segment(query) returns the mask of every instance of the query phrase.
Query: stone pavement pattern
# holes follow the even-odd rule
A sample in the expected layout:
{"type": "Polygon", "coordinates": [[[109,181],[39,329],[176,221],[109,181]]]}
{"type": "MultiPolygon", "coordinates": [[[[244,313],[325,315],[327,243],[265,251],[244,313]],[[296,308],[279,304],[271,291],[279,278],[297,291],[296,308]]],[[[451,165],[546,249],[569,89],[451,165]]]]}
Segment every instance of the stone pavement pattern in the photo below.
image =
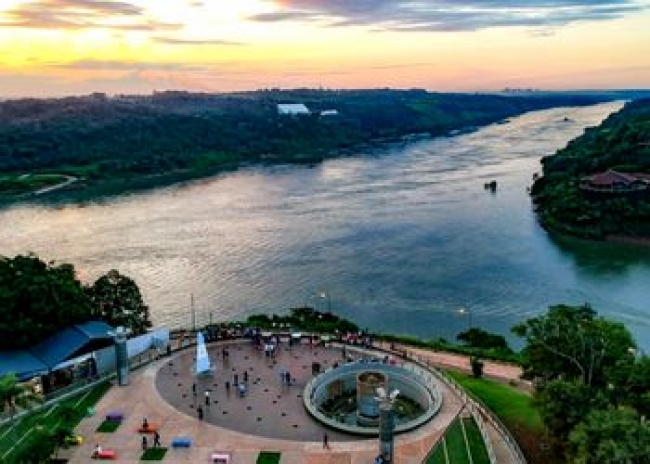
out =
{"type": "MultiPolygon", "coordinates": [[[[84,444],[74,449],[70,463],[94,462],[90,459],[95,444],[116,451],[120,463],[140,463],[141,449],[141,436],[138,431],[144,417],[159,428],[163,446],[168,446],[171,439],[177,436],[191,436],[193,444],[189,449],[175,449],[169,448],[163,462],[170,463],[206,463],[212,451],[230,452],[234,464],[251,464],[256,462],[259,451],[281,451],[281,464],[352,464],[371,463],[379,451],[376,439],[341,438],[336,432],[328,430],[330,450],[323,449],[321,440],[270,438],[234,430],[236,419],[216,424],[197,420],[195,409],[190,408],[191,384],[185,385],[182,379],[171,394],[157,379],[159,371],[173,374],[175,368],[187,363],[193,350],[186,350],[170,358],[162,359],[132,374],[129,386],[111,388],[97,405],[95,415],[83,420],[76,431],[85,437],[84,444]],[[126,418],[115,433],[98,433],[96,430],[110,411],[122,411],[126,418]],[[159,388],[163,389],[165,394],[176,395],[176,406],[161,396],[159,388]]],[[[395,461],[400,464],[420,464],[430,449],[462,408],[461,400],[443,385],[441,389],[444,396],[442,408],[433,420],[416,430],[396,437],[395,461]]],[[[268,380],[269,392],[264,392],[264,383],[251,390],[252,406],[256,405],[254,418],[263,417],[262,422],[279,423],[275,406],[264,403],[281,387],[276,380],[268,380]]],[[[291,386],[296,392],[295,401],[282,405],[290,410],[300,427],[314,426],[313,419],[307,415],[297,394],[301,388],[291,386]]],[[[291,356],[300,351],[305,358],[293,359],[298,363],[293,367],[299,382],[305,382],[300,373],[311,348],[302,346],[293,349],[291,356]]],[[[336,349],[330,354],[325,355],[325,349],[320,348],[319,359],[331,361],[341,352],[336,349]]],[[[253,352],[245,361],[242,349],[241,357],[237,353],[230,362],[237,363],[252,360],[253,352]]],[[[211,401],[220,401],[225,392],[221,390],[211,395],[211,401]]],[[[273,374],[278,365],[266,366],[267,359],[262,358],[262,365],[273,374]]],[[[230,398],[230,404],[236,406],[239,398],[230,398]]],[[[208,387],[207,380],[196,389],[208,387]]],[[[197,391],[197,403],[203,399],[197,391]]],[[[321,438],[323,428],[317,425],[321,438]]],[[[218,370],[214,378],[219,383],[218,370]]],[[[219,411],[214,411],[215,423],[219,411]]],[[[311,364],[307,370],[311,376],[311,364]]],[[[223,385],[211,386],[218,389],[223,385]]],[[[217,344],[219,351],[222,345],[217,344]]]]}

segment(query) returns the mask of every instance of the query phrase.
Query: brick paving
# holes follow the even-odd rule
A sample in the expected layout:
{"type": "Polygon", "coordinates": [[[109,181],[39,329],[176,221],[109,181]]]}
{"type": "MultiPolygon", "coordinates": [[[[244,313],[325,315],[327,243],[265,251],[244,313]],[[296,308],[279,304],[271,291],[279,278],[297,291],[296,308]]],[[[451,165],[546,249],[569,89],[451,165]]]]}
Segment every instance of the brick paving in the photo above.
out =
{"type": "MultiPolygon", "coordinates": [[[[352,464],[371,463],[378,452],[377,439],[361,439],[328,430],[330,449],[323,449],[321,438],[324,429],[305,412],[300,395],[307,378],[311,376],[311,361],[316,360],[326,367],[341,357],[340,349],[312,348],[304,345],[280,352],[273,361],[258,352],[247,342],[229,346],[229,360],[226,364],[219,354],[224,345],[216,344],[209,347],[216,369],[212,377],[206,377],[197,381],[197,399],[193,398],[191,369],[193,350],[186,350],[158,361],[132,374],[129,386],[111,388],[96,406],[96,414],[83,420],[76,431],[85,437],[84,444],[70,450],[70,463],[93,462],[90,457],[95,444],[116,451],[120,463],[140,463],[141,449],[141,436],[138,431],[144,417],[159,430],[163,446],[168,446],[173,437],[184,436],[192,438],[192,447],[185,449],[168,449],[163,463],[206,463],[213,451],[228,452],[235,464],[250,464],[256,462],[259,451],[281,451],[281,464],[352,464]],[[244,369],[249,370],[250,388],[247,397],[239,398],[231,387],[230,398],[225,390],[225,378],[219,374],[238,375],[242,379],[244,369]],[[111,410],[125,413],[125,419],[115,433],[97,433],[96,429],[111,410]],[[211,388],[210,405],[202,422],[197,419],[196,408],[206,398],[200,394],[207,388],[211,388]],[[296,383],[290,387],[282,386],[277,373],[281,367],[290,371],[296,383]]],[[[400,464],[419,464],[462,407],[461,401],[452,391],[441,385],[444,398],[442,408],[432,421],[415,430],[396,437],[395,461],[400,464]]]]}

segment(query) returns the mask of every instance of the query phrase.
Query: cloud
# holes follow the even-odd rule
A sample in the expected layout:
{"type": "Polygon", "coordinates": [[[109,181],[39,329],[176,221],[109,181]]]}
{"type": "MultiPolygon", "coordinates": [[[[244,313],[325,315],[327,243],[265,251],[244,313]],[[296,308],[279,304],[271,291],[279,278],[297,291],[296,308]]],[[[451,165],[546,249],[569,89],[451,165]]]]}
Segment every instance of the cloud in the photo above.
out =
{"type": "Polygon", "coordinates": [[[246,44],[242,42],[231,41],[215,39],[187,39],[171,37],[165,37],[159,36],[152,39],[155,42],[163,44],[172,45],[212,45],[235,46],[241,46],[246,44]]]}
{"type": "Polygon", "coordinates": [[[293,20],[329,21],[332,26],[371,26],[374,30],[419,31],[471,31],[494,27],[522,26],[541,28],[549,28],[561,26],[578,21],[601,21],[619,18],[648,8],[648,0],[472,0],[468,1],[446,0],[412,1],[408,0],[282,0],[281,9],[274,12],[250,16],[250,20],[264,22],[275,22],[293,20]]]}
{"type": "Polygon", "coordinates": [[[178,62],[153,62],[133,61],[111,60],[103,60],[85,59],[83,60],[78,60],[66,63],[51,63],[46,65],[46,67],[60,69],[66,69],[90,71],[179,71],[183,72],[188,71],[204,71],[210,68],[178,62]]]}
{"type": "Polygon", "coordinates": [[[162,30],[179,29],[180,25],[153,21],[145,17],[145,12],[141,7],[127,2],[119,1],[85,0],[38,0],[33,2],[23,3],[3,13],[6,20],[0,19],[0,27],[13,27],[43,29],[69,29],[106,28],[124,30],[162,30]]]}

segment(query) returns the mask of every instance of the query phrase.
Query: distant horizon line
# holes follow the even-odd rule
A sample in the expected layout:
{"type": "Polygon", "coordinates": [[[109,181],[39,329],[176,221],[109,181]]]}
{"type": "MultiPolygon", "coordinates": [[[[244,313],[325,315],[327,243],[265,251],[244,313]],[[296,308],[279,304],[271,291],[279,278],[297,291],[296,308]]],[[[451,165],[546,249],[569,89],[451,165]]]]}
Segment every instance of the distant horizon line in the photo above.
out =
{"type": "Polygon", "coordinates": [[[168,93],[177,93],[203,95],[226,95],[265,92],[319,91],[326,92],[340,92],[386,90],[403,91],[424,91],[430,93],[453,94],[531,94],[554,93],[589,93],[650,92],[650,87],[644,88],[578,88],[556,89],[532,88],[515,88],[507,87],[497,90],[460,90],[456,91],[446,90],[435,90],[418,87],[365,87],[343,88],[307,87],[270,87],[245,90],[215,91],[207,91],[188,89],[177,89],[153,90],[149,92],[114,93],[99,90],[88,93],[52,95],[48,96],[25,95],[19,96],[0,96],[0,102],[29,99],[48,100],[104,96],[109,98],[122,97],[145,97],[168,93]]]}

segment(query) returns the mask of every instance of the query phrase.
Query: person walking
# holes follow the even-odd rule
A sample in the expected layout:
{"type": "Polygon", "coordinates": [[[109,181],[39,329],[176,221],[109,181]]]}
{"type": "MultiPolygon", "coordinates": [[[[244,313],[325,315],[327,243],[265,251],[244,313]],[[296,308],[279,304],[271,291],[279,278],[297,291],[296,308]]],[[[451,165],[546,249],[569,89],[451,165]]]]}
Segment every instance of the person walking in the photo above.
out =
{"type": "Polygon", "coordinates": [[[156,447],[161,447],[160,436],[160,434],[156,430],[154,434],[154,439],[153,446],[156,447]]]}
{"type": "Polygon", "coordinates": [[[199,405],[197,409],[198,418],[201,422],[202,421],[204,416],[203,409],[203,408],[199,405]]]}
{"type": "Polygon", "coordinates": [[[324,432],[323,435],[323,448],[326,449],[330,449],[329,445],[328,436],[327,432],[324,432]]]}

